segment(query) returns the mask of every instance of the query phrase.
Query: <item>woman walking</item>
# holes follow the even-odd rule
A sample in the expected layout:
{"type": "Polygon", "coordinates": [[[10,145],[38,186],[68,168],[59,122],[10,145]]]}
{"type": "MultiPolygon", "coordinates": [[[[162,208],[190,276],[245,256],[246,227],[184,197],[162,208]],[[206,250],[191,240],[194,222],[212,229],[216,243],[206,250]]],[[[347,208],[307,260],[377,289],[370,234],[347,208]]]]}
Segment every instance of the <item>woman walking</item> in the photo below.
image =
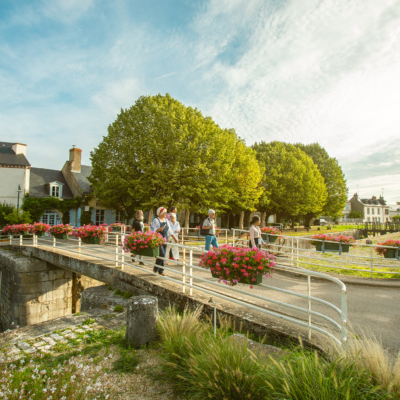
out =
{"type": "Polygon", "coordinates": [[[169,226],[169,233],[168,243],[166,251],[166,256],[170,255],[170,260],[171,258],[170,251],[172,254],[172,259],[176,261],[180,260],[179,259],[179,248],[175,246],[171,246],[170,242],[173,242],[173,235],[177,241],[179,236],[180,230],[180,225],[178,221],[177,222],[177,217],[175,213],[172,212],[168,215],[170,215],[170,220],[168,224],[169,226]]]}
{"type": "Polygon", "coordinates": [[[263,240],[262,241],[261,231],[259,227],[260,223],[260,218],[258,215],[254,215],[251,222],[251,226],[249,230],[250,237],[249,246],[251,248],[261,248],[261,244],[265,244],[263,240]]]}
{"type": "MultiPolygon", "coordinates": [[[[157,217],[153,221],[150,229],[151,231],[160,233],[167,243],[169,227],[168,222],[166,218],[167,210],[163,207],[159,207],[157,210],[157,217]]],[[[162,257],[156,259],[156,265],[153,270],[154,272],[159,274],[165,276],[163,267],[164,265],[164,260],[160,258],[165,258],[167,244],[164,244],[159,247],[159,257],[162,257]]],[[[176,242],[178,241],[172,236],[176,242]]]]}

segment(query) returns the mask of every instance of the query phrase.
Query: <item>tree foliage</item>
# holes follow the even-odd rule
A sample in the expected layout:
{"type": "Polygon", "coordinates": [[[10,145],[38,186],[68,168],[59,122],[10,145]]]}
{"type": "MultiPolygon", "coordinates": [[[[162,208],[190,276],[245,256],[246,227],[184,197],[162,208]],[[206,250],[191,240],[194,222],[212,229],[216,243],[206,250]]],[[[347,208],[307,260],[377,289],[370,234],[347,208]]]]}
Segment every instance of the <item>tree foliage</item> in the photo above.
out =
{"type": "Polygon", "coordinates": [[[326,203],[327,193],[324,180],[315,164],[305,153],[295,146],[290,144],[275,141],[268,143],[263,142],[254,144],[252,147],[257,153],[257,158],[260,164],[265,170],[262,180],[262,185],[264,189],[257,208],[261,211],[265,211],[269,215],[278,213],[285,214],[289,216],[300,215],[306,215],[310,213],[320,213],[326,203]]]}
{"type": "Polygon", "coordinates": [[[364,217],[364,216],[363,212],[359,211],[354,211],[354,210],[349,213],[349,218],[359,218],[359,219],[364,217]]]}
{"type": "Polygon", "coordinates": [[[93,192],[104,207],[124,212],[127,219],[131,218],[138,207],[149,209],[162,205],[166,207],[176,204],[190,210],[204,212],[211,207],[222,210],[242,204],[245,208],[251,208],[257,200],[259,193],[257,189],[258,179],[257,169],[246,179],[240,174],[234,179],[232,171],[238,171],[243,165],[243,160],[255,165],[256,160],[252,152],[248,151],[232,129],[222,129],[209,117],[204,117],[199,110],[184,105],[168,95],[141,96],[132,107],[121,111],[114,123],[109,126],[107,135],[91,155],[93,169],[90,179],[93,192]],[[242,198],[237,192],[245,192],[248,188],[248,194],[242,198]]]}
{"type": "Polygon", "coordinates": [[[307,154],[317,166],[319,171],[324,179],[328,195],[326,203],[322,210],[322,215],[325,215],[333,217],[341,213],[347,201],[348,189],[346,183],[345,177],[341,168],[338,163],[337,159],[329,156],[325,149],[316,143],[306,145],[298,143],[296,146],[307,154]]]}

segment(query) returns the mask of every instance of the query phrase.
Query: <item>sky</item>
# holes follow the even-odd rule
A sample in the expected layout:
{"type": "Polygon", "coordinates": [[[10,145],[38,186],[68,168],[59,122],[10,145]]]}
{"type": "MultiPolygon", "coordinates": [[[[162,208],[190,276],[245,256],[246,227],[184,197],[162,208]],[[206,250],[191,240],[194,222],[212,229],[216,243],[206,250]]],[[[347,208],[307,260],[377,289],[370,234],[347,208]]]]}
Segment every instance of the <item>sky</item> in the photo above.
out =
{"type": "Polygon", "coordinates": [[[107,128],[121,110],[132,106],[140,95],[169,94],[188,106],[196,107],[224,128],[232,128],[251,146],[254,142],[278,140],[293,143],[320,143],[332,157],[336,157],[346,176],[350,197],[357,191],[362,198],[383,194],[390,204],[400,199],[400,0],[149,0],[145,1],[133,0],[0,0],[0,141],[27,143],[27,158],[34,167],[60,169],[69,156],[69,150],[73,144],[82,149],[83,164],[90,164],[90,153],[107,134],[107,128]]]}

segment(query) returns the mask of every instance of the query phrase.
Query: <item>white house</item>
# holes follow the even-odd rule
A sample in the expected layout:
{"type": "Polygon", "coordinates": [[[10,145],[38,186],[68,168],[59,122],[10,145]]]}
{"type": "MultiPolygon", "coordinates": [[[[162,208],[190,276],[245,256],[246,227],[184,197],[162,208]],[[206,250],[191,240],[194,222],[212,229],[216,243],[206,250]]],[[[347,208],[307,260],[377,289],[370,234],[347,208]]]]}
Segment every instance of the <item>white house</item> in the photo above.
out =
{"type": "Polygon", "coordinates": [[[0,142],[0,203],[6,202],[17,206],[19,197],[19,205],[21,205],[26,193],[29,191],[30,171],[31,166],[26,157],[26,145],[19,143],[0,142]]]}
{"type": "Polygon", "coordinates": [[[363,222],[390,222],[389,207],[383,197],[376,198],[376,196],[372,196],[370,199],[366,198],[360,199],[356,192],[350,200],[351,206],[351,210],[357,211],[361,211],[364,215],[363,222]]]}

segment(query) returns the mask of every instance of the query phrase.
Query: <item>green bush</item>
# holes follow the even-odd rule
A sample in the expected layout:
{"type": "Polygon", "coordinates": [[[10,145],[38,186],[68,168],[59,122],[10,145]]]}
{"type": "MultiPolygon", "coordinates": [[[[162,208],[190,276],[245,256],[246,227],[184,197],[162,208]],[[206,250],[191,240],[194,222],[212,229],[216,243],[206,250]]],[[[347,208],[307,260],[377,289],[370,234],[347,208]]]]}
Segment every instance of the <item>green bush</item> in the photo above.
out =
{"type": "Polygon", "coordinates": [[[2,228],[4,226],[9,224],[9,223],[5,218],[9,215],[15,210],[15,206],[10,203],[6,203],[5,201],[2,203],[0,203],[0,228],[2,228]]]}
{"type": "Polygon", "coordinates": [[[116,312],[123,312],[124,309],[122,305],[118,305],[116,306],[115,306],[113,310],[116,312]]]}
{"type": "Polygon", "coordinates": [[[16,211],[18,210],[15,207],[12,212],[9,214],[4,216],[5,225],[11,225],[18,224],[31,223],[32,221],[31,217],[29,212],[20,210],[16,211]]]}

